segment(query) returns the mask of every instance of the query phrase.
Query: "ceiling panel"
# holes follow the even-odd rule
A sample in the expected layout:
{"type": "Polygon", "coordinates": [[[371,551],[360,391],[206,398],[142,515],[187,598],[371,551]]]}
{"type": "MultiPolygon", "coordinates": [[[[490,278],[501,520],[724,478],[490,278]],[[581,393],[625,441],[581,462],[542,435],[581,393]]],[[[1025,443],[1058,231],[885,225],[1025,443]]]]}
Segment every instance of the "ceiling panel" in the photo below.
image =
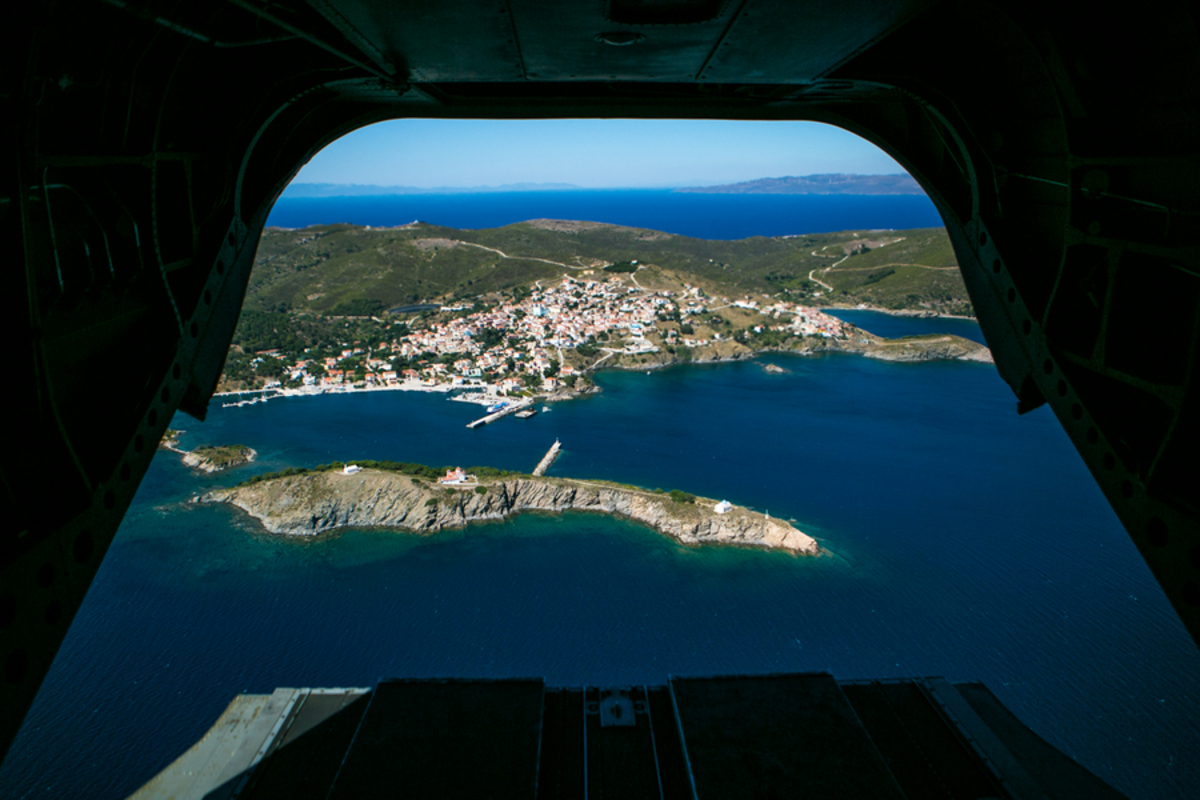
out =
{"type": "Polygon", "coordinates": [[[861,49],[933,3],[898,0],[807,0],[801,3],[782,0],[749,0],[744,5],[718,48],[698,77],[706,82],[737,83],[790,83],[818,78],[861,49]]]}
{"type": "Polygon", "coordinates": [[[372,57],[391,61],[414,82],[629,81],[748,83],[790,83],[815,79],[930,4],[925,0],[555,0],[306,0],[372,57]]]}
{"type": "MultiPolygon", "coordinates": [[[[707,19],[683,24],[641,23],[637,20],[670,18],[665,11],[662,15],[619,13],[633,4],[611,5],[599,0],[572,3],[549,0],[513,0],[513,11],[529,80],[643,80],[676,82],[694,80],[738,10],[738,2],[711,3],[713,11],[707,19]],[[617,47],[597,40],[607,34],[616,41],[622,35],[634,39],[635,43],[617,47]]],[[[689,11],[688,4],[675,4],[683,12],[689,11]]],[[[682,12],[677,18],[696,17],[682,12]]],[[[660,4],[669,10],[672,4],[660,4]]]]}
{"type": "Polygon", "coordinates": [[[360,36],[385,55],[413,82],[458,81],[516,81],[525,77],[517,38],[514,31],[508,4],[505,0],[380,0],[307,0],[310,4],[345,32],[347,23],[353,33],[360,36]]]}

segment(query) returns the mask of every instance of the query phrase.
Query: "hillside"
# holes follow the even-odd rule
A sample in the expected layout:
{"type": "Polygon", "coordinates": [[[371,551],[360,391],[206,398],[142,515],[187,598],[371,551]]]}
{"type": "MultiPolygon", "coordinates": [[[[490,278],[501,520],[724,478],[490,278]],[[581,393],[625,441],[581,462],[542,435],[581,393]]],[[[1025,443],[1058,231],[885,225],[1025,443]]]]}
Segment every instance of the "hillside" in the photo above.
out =
{"type": "Polygon", "coordinates": [[[586,374],[599,366],[649,368],[687,360],[723,360],[771,349],[810,352],[848,348],[875,357],[905,360],[975,357],[972,353],[937,343],[881,349],[815,308],[864,305],[938,313],[971,314],[971,309],[944,230],[866,231],[714,241],[591,222],[536,220],[495,229],[461,230],[418,223],[392,228],[334,225],[265,231],[219,390],[381,385],[403,381],[518,382],[505,391],[554,389],[560,368],[566,390],[587,391],[586,374]]]}
{"type": "Polygon", "coordinates": [[[363,316],[382,313],[393,307],[430,302],[441,304],[502,291],[568,273],[579,274],[621,261],[653,264],[718,294],[765,293],[795,301],[829,305],[866,303],[889,308],[912,308],[948,313],[970,313],[969,302],[947,237],[943,229],[896,231],[856,231],[783,237],[755,237],[734,241],[698,239],[642,229],[588,222],[536,220],[493,229],[463,230],[418,223],[392,228],[371,228],[342,224],[291,230],[268,228],[263,234],[245,305],[253,311],[301,311],[327,315],[363,316]]]}

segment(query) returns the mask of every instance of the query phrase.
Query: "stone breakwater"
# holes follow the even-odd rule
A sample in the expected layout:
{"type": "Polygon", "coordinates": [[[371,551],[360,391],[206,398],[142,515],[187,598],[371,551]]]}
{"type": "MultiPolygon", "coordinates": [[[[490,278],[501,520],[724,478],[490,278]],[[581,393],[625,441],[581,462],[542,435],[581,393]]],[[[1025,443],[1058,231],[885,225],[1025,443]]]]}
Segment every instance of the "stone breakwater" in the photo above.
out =
{"type": "Polygon", "coordinates": [[[627,488],[558,478],[511,477],[479,483],[484,492],[477,492],[474,485],[450,488],[395,473],[367,469],[355,474],[325,472],[283,477],[209,493],[197,498],[197,502],[221,502],[235,505],[257,519],[271,533],[308,537],[343,527],[383,527],[425,532],[461,527],[471,522],[502,519],[524,511],[564,512],[570,510],[602,512],[630,518],[686,544],[722,544],[782,549],[811,556],[820,552],[816,541],[787,523],[737,506],[723,515],[714,512],[715,501],[698,498],[694,504],[674,502],[669,496],[627,488]]]}

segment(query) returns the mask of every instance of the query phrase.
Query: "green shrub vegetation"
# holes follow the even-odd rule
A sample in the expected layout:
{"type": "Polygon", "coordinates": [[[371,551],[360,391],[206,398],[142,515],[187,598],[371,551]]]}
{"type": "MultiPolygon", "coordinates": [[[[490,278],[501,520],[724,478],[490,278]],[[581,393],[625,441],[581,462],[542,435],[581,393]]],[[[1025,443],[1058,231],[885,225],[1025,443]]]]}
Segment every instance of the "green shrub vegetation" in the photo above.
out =
{"type": "Polygon", "coordinates": [[[668,494],[670,498],[673,502],[684,504],[693,504],[697,498],[694,495],[677,489],[673,489],[668,494]]]}
{"type": "Polygon", "coordinates": [[[473,474],[479,478],[499,478],[518,475],[522,473],[487,466],[471,467],[465,470],[468,474],[473,474]]]}
{"type": "Polygon", "coordinates": [[[906,302],[909,294],[947,306],[970,303],[958,271],[929,269],[957,265],[944,228],[872,233],[848,231],[789,237],[757,237],[728,241],[664,235],[648,238],[642,230],[600,224],[576,230],[555,230],[529,222],[491,229],[461,230],[422,223],[402,229],[367,228],[344,224],[314,226],[299,230],[267,229],[261,238],[243,313],[264,314],[242,326],[235,340],[249,352],[277,347],[295,349],[285,342],[290,329],[277,321],[301,312],[358,317],[364,322],[398,306],[502,292],[521,300],[534,280],[558,278],[563,270],[551,263],[514,258],[497,260],[495,254],[480,247],[433,244],[434,240],[456,240],[498,249],[510,254],[570,264],[586,259],[612,262],[606,273],[631,273],[645,263],[711,284],[722,292],[773,292],[802,301],[823,288],[808,280],[809,271],[829,268],[850,247],[855,256],[819,278],[842,291],[880,305],[906,302]],[[896,273],[867,284],[867,276],[892,267],[896,273]]]}
{"type": "Polygon", "coordinates": [[[386,304],[379,299],[356,298],[339,303],[327,313],[336,316],[377,316],[386,311],[386,304]]]}
{"type": "Polygon", "coordinates": [[[604,271],[614,273],[632,273],[637,272],[638,266],[630,261],[620,261],[612,264],[604,268],[604,271]]]}
{"type": "Polygon", "coordinates": [[[895,269],[889,268],[873,272],[868,274],[863,281],[863,285],[867,285],[881,281],[890,276],[895,274],[895,269]]]}
{"type": "Polygon", "coordinates": [[[248,457],[251,449],[243,445],[236,445],[206,446],[196,447],[193,452],[196,456],[207,459],[212,462],[220,463],[248,457]]]}
{"type": "MultiPolygon", "coordinates": [[[[436,480],[444,476],[452,467],[435,468],[419,464],[386,460],[361,460],[352,462],[363,469],[372,469],[397,473],[420,479],[436,480]]],[[[300,467],[290,467],[283,470],[263,473],[250,478],[237,485],[244,486],[278,478],[342,470],[346,466],[345,462],[334,462],[310,468],[300,467]]],[[[466,468],[466,473],[473,474],[482,479],[520,475],[522,473],[486,466],[466,468]]]]}
{"type": "Polygon", "coordinates": [[[253,476],[242,482],[237,486],[246,486],[255,484],[263,481],[267,481],[286,477],[302,475],[312,472],[325,471],[320,467],[313,469],[298,467],[290,467],[285,469],[277,471],[263,473],[253,476]]]}

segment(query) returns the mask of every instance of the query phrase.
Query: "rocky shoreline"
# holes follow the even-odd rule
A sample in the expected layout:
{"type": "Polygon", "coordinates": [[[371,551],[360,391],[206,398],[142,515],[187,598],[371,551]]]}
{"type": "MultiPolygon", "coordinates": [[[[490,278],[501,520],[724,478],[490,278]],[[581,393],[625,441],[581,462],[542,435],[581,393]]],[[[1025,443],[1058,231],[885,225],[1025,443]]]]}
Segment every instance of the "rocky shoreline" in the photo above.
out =
{"type": "Polygon", "coordinates": [[[604,364],[601,369],[639,370],[654,370],[687,363],[706,364],[745,360],[778,353],[806,356],[830,352],[842,352],[887,361],[909,363],[943,360],[955,360],[982,363],[993,363],[991,351],[986,347],[968,339],[950,334],[918,337],[905,337],[885,339],[863,331],[856,331],[854,337],[845,339],[808,338],[796,341],[792,346],[755,349],[732,341],[721,342],[718,346],[694,348],[686,359],[665,351],[642,355],[639,360],[617,360],[604,364]]]}
{"type": "Polygon", "coordinates": [[[343,527],[383,527],[426,533],[462,527],[472,522],[503,519],[525,511],[562,512],[573,510],[607,513],[638,521],[687,545],[714,544],[782,549],[796,554],[815,555],[821,551],[816,541],[787,522],[735,506],[725,513],[715,512],[716,501],[696,497],[693,502],[679,502],[668,495],[604,483],[531,476],[504,477],[460,486],[447,486],[393,472],[367,469],[350,474],[331,471],[279,477],[210,492],[193,500],[204,503],[227,503],[245,511],[272,533],[293,536],[314,536],[343,527]]]}

